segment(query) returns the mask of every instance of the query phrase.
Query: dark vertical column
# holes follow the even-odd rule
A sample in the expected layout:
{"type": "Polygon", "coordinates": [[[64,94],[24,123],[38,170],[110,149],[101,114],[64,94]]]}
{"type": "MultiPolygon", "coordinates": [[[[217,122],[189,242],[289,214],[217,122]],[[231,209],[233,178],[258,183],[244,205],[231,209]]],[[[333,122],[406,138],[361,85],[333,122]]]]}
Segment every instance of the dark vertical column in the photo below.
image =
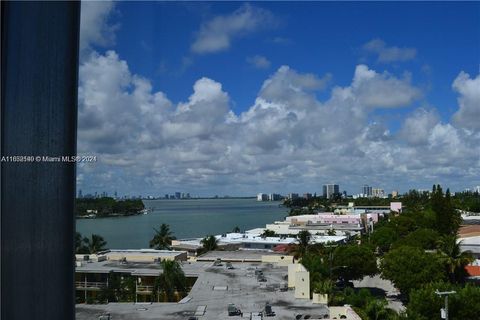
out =
{"type": "Polygon", "coordinates": [[[40,160],[33,162],[13,162],[12,156],[71,156],[76,154],[77,84],[80,2],[7,2],[2,3],[1,102],[1,154],[4,160],[1,164],[1,226],[1,320],[37,320],[74,319],[74,219],[73,212],[75,192],[75,164],[63,162],[44,162],[40,160]]]}

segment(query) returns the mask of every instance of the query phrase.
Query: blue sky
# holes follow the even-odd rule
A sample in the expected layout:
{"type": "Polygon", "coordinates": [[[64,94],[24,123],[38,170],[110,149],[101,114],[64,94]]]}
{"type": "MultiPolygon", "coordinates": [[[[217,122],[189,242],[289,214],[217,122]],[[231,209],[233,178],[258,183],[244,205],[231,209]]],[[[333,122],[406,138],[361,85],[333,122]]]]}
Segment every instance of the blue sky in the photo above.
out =
{"type": "Polygon", "coordinates": [[[337,84],[346,85],[350,82],[355,65],[361,62],[398,74],[408,70],[414,74],[413,83],[433,87],[428,92],[427,98],[441,110],[442,116],[448,117],[454,112],[455,96],[450,90],[451,82],[460,69],[475,74],[479,70],[480,44],[480,3],[442,3],[426,2],[404,3],[355,3],[311,2],[294,4],[287,2],[261,2],[254,5],[269,10],[275,15],[276,23],[259,31],[234,40],[231,48],[210,54],[192,54],[189,49],[195,34],[203,20],[222,14],[228,14],[238,9],[241,3],[235,2],[199,4],[200,10],[196,10],[197,5],[171,2],[120,2],[117,8],[121,15],[121,30],[117,34],[117,43],[114,47],[123,58],[128,61],[131,70],[149,78],[155,88],[165,90],[173,101],[180,101],[190,96],[191,88],[184,83],[192,83],[198,78],[206,76],[221,82],[235,101],[235,110],[239,112],[246,110],[255,98],[265,78],[281,65],[288,65],[301,72],[312,72],[317,74],[332,73],[337,84]],[[362,54],[361,46],[375,38],[383,39],[387,45],[416,48],[417,54],[412,60],[399,63],[386,64],[376,62],[376,57],[362,54]],[[248,64],[245,57],[259,54],[271,60],[271,67],[259,70],[248,64]],[[192,64],[182,72],[184,58],[192,59],[192,64]],[[275,44],[272,40],[276,38],[286,39],[287,44],[275,44]]]}
{"type": "Polygon", "coordinates": [[[79,167],[79,185],[88,191],[119,190],[125,193],[162,194],[179,189],[204,195],[223,192],[226,185],[233,195],[259,192],[320,191],[322,183],[337,182],[350,193],[357,193],[360,185],[367,183],[390,190],[429,187],[433,183],[443,183],[459,190],[479,184],[479,127],[474,120],[479,115],[480,55],[480,3],[410,2],[405,3],[371,2],[199,2],[104,2],[83,4],[80,88],[79,151],[86,154],[98,154],[103,161],[94,167],[79,167]],[[343,128],[329,140],[315,137],[316,132],[332,132],[330,125],[343,128]],[[329,164],[339,158],[345,167],[358,166],[357,173],[329,164]],[[428,152],[437,158],[408,163],[410,156],[422,157],[428,152]],[[122,98],[95,100],[101,90],[122,98]],[[90,86],[97,72],[107,79],[90,86]],[[195,158],[187,151],[195,149],[206,157],[195,158]],[[462,159],[447,157],[453,151],[462,153],[462,159]],[[147,118],[129,114],[135,107],[147,118]],[[139,78],[149,86],[140,93],[139,78]],[[137,150],[132,154],[121,151],[120,146],[137,150]],[[345,157],[339,146],[351,152],[352,158],[345,157]],[[126,129],[123,134],[114,134],[113,127],[126,129]],[[160,103],[153,98],[159,91],[164,99],[160,103]],[[273,163],[271,168],[264,168],[259,162],[273,163]],[[384,156],[380,164],[367,163],[384,156]],[[205,107],[195,104],[202,99],[207,101],[205,107]],[[114,114],[121,115],[116,123],[110,118],[114,114]],[[135,161],[139,168],[131,169],[135,161]],[[130,124],[137,121],[146,125],[130,124]],[[336,96],[341,90],[342,98],[336,96]]]}

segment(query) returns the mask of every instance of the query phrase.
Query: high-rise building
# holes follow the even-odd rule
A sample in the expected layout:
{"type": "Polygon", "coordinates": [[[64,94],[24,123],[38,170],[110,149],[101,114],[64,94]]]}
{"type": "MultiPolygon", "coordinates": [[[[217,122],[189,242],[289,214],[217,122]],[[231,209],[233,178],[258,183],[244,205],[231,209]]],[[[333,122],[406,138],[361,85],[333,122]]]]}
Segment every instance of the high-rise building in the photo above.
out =
{"type": "Polygon", "coordinates": [[[392,192],[392,198],[394,198],[398,197],[398,191],[394,190],[392,192]]]}
{"type": "Polygon", "coordinates": [[[259,193],[258,195],[257,193],[257,201],[268,201],[268,195],[263,193],[259,193]]]}
{"type": "Polygon", "coordinates": [[[268,200],[271,201],[277,201],[281,200],[281,195],[279,194],[278,194],[273,193],[269,194],[268,200]]]}
{"type": "Polygon", "coordinates": [[[374,197],[383,198],[385,195],[385,193],[383,189],[377,188],[373,188],[372,191],[372,196],[374,197]]]}
{"type": "Polygon", "coordinates": [[[78,194],[78,198],[83,198],[82,190],[80,189],[79,188],[78,194]]]}
{"type": "Polygon", "coordinates": [[[312,198],[312,194],[310,193],[304,193],[303,196],[303,198],[307,199],[307,200],[311,198],[312,198]]]}
{"type": "Polygon", "coordinates": [[[323,196],[328,199],[330,199],[334,194],[338,194],[340,193],[338,184],[326,184],[324,185],[323,186],[323,196]]]}
{"type": "Polygon", "coordinates": [[[181,193],[179,192],[175,192],[175,199],[180,199],[181,197],[181,193]]]}
{"type": "Polygon", "coordinates": [[[364,197],[371,197],[373,193],[372,187],[367,185],[364,185],[362,188],[362,193],[364,197]]]}
{"type": "Polygon", "coordinates": [[[294,200],[298,198],[298,194],[296,193],[290,193],[287,195],[287,199],[289,199],[294,200]]]}

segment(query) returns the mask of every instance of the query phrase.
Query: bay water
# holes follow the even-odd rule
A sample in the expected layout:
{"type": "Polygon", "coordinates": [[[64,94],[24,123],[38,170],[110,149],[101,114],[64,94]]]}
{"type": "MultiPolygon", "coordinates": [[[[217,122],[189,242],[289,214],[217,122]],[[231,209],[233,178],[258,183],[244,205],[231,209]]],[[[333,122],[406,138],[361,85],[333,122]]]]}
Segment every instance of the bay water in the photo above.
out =
{"type": "Polygon", "coordinates": [[[281,202],[259,202],[254,199],[236,199],[229,198],[225,199],[155,200],[144,200],[145,207],[151,210],[148,214],[124,217],[101,218],[91,219],[76,219],[76,228],[84,237],[93,234],[101,235],[107,242],[107,247],[113,249],[135,249],[148,248],[149,242],[155,233],[154,228],[159,228],[162,223],[168,224],[174,236],[178,239],[204,237],[211,234],[215,235],[230,232],[237,226],[243,231],[254,228],[264,228],[266,224],[278,220],[283,220],[287,213],[287,208],[281,206],[281,202]]]}

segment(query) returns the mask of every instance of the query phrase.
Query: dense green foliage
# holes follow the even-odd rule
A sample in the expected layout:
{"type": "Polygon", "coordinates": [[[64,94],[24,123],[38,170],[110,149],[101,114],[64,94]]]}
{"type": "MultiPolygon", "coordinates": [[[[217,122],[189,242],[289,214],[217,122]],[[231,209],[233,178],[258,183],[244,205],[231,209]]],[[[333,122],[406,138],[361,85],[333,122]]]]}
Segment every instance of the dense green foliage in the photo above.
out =
{"type": "Polygon", "coordinates": [[[354,245],[347,245],[343,246],[338,246],[333,253],[333,262],[334,274],[343,279],[348,281],[361,279],[365,276],[373,276],[378,272],[375,254],[370,247],[354,245]]]}
{"type": "Polygon", "coordinates": [[[407,246],[420,248],[426,250],[434,250],[437,246],[439,237],[439,233],[434,230],[425,228],[420,228],[410,233],[394,242],[393,247],[394,248],[407,246]]]}
{"type": "Polygon", "coordinates": [[[443,291],[456,291],[456,293],[449,296],[449,320],[479,319],[480,311],[480,287],[472,285],[467,285],[463,287],[442,282],[427,284],[421,288],[412,290],[407,308],[409,319],[424,320],[435,320],[440,319],[440,309],[444,307],[444,297],[439,297],[435,292],[436,290],[443,291]]]}
{"type": "Polygon", "coordinates": [[[108,287],[102,290],[99,300],[103,302],[135,302],[136,283],[134,282],[136,281],[135,277],[128,275],[124,275],[112,272],[108,276],[108,287]]]}
{"type": "Polygon", "coordinates": [[[452,203],[451,198],[450,192],[448,188],[444,196],[442,189],[440,185],[434,186],[431,197],[431,209],[435,212],[436,216],[436,230],[440,233],[446,235],[455,235],[457,232],[461,222],[461,218],[460,213],[455,210],[452,203]]]}
{"type": "Polygon", "coordinates": [[[450,235],[445,235],[438,240],[438,250],[444,263],[449,279],[452,283],[456,283],[463,282],[467,274],[466,273],[465,266],[474,261],[474,259],[470,252],[462,252],[460,249],[460,245],[457,241],[457,237],[450,235]]]}
{"type": "Polygon", "coordinates": [[[420,248],[405,246],[393,249],[386,254],[381,262],[382,277],[391,280],[401,293],[407,294],[413,289],[421,288],[422,286],[431,282],[446,280],[446,276],[441,258],[437,253],[429,253],[420,248]]]}
{"type": "Polygon", "coordinates": [[[456,193],[454,197],[452,197],[454,207],[459,209],[461,210],[473,212],[480,212],[480,194],[477,192],[463,192],[461,193],[456,193]]]}
{"type": "Polygon", "coordinates": [[[133,215],[138,213],[145,208],[142,200],[122,200],[118,201],[112,198],[108,197],[101,198],[80,198],[76,199],[75,208],[75,212],[76,216],[86,216],[90,214],[87,210],[92,210],[97,212],[95,215],[99,217],[117,215],[133,215]]]}
{"type": "Polygon", "coordinates": [[[399,315],[393,310],[388,308],[386,299],[374,296],[367,288],[363,288],[357,291],[347,287],[345,290],[335,292],[331,297],[329,304],[332,305],[343,305],[347,304],[352,306],[356,313],[364,320],[395,320],[406,319],[405,315],[399,315]]]}

